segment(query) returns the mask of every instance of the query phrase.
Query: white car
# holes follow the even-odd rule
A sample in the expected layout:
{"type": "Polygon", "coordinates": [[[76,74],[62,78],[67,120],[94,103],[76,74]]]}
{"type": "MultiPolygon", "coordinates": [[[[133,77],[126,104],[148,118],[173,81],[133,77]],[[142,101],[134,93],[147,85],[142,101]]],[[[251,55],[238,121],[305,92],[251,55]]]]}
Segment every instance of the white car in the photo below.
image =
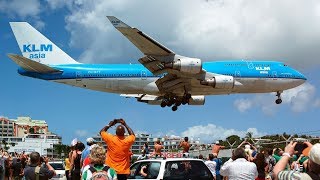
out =
{"type": "Polygon", "coordinates": [[[169,158],[167,159],[149,159],[137,161],[131,165],[130,170],[130,175],[127,179],[159,179],[168,180],[172,179],[177,180],[183,180],[187,179],[198,180],[213,180],[214,178],[212,174],[208,168],[203,161],[199,159],[183,158],[169,158]],[[144,172],[148,175],[143,176],[140,172],[145,165],[144,172]]]}
{"type": "Polygon", "coordinates": [[[65,180],[67,179],[65,173],[65,167],[63,161],[53,161],[48,163],[55,169],[56,175],[52,177],[54,178],[51,179],[56,180],[65,180]]]}

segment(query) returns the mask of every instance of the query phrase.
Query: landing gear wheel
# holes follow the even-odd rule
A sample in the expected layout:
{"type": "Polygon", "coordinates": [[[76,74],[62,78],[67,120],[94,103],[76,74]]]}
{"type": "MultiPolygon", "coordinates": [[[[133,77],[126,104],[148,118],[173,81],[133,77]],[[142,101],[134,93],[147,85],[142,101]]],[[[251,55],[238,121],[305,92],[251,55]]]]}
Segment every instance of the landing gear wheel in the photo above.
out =
{"type": "Polygon", "coordinates": [[[168,104],[164,101],[162,101],[160,105],[162,108],[166,107],[167,105],[168,104]]]}
{"type": "Polygon", "coordinates": [[[173,104],[173,102],[169,101],[167,104],[168,107],[171,107],[173,104]]]}
{"type": "Polygon", "coordinates": [[[183,103],[181,101],[177,101],[175,104],[177,106],[179,106],[183,103]]]}
{"type": "Polygon", "coordinates": [[[274,102],[277,104],[281,104],[282,102],[282,100],[280,99],[278,99],[274,102]]]}
{"type": "Polygon", "coordinates": [[[277,104],[281,104],[282,103],[281,94],[282,92],[281,91],[277,91],[276,97],[277,95],[278,99],[274,102],[277,104]]]}
{"type": "Polygon", "coordinates": [[[172,108],[172,111],[176,111],[178,108],[175,104],[172,108]]]}

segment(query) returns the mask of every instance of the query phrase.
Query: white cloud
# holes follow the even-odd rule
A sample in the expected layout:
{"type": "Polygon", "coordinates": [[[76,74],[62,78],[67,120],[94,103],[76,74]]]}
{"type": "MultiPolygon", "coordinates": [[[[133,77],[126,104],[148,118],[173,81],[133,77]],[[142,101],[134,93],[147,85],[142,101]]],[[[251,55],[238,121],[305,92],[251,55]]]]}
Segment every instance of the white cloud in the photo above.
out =
{"type": "Polygon", "coordinates": [[[75,135],[80,138],[87,137],[89,134],[90,133],[86,130],[79,130],[81,129],[75,131],[75,135]]]}
{"type": "Polygon", "coordinates": [[[305,83],[293,89],[292,89],[284,91],[281,96],[283,101],[281,105],[277,105],[273,102],[276,98],[275,93],[263,94],[257,95],[250,99],[238,99],[234,101],[234,104],[240,112],[248,111],[253,107],[257,107],[261,109],[265,114],[270,115],[274,115],[276,112],[279,106],[283,105],[288,105],[290,109],[294,112],[303,112],[307,110],[307,108],[310,108],[309,104],[316,106],[320,104],[319,99],[315,99],[316,94],[316,90],[315,86],[309,83],[305,83]]]}
{"type": "Polygon", "coordinates": [[[237,99],[236,101],[235,99],[234,105],[240,112],[244,112],[251,108],[252,106],[252,101],[248,99],[237,99]]]}
{"type": "Polygon", "coordinates": [[[40,18],[40,13],[43,11],[40,9],[44,8],[41,5],[39,0],[30,0],[26,1],[16,0],[2,0],[4,1],[0,1],[0,12],[7,15],[10,18],[20,19],[25,20],[30,17],[33,22],[34,22],[34,26],[38,29],[43,29],[45,25],[45,24],[40,18]]]}
{"type": "Polygon", "coordinates": [[[304,84],[295,88],[288,90],[284,92],[282,98],[285,103],[290,103],[290,104],[292,111],[297,112],[301,112],[305,111],[309,106],[310,108],[309,104],[313,104],[315,93],[315,87],[309,83],[304,83],[304,84]]]}
{"type": "Polygon", "coordinates": [[[215,124],[209,124],[205,126],[201,125],[190,127],[185,131],[181,133],[181,137],[187,136],[190,138],[198,138],[200,137],[201,142],[209,143],[213,142],[217,140],[224,140],[229,136],[233,135],[237,135],[244,138],[247,132],[251,132],[253,133],[253,137],[260,137],[266,134],[267,133],[263,133],[259,132],[256,128],[249,128],[245,131],[238,130],[234,129],[226,129],[222,127],[214,125],[215,124]]]}
{"type": "Polygon", "coordinates": [[[313,105],[315,106],[313,107],[320,107],[320,98],[319,98],[317,99],[316,99],[313,105]]]}
{"type": "Polygon", "coordinates": [[[74,0],[65,4],[61,1],[49,2],[51,8],[58,8],[65,5],[69,8],[70,12],[66,19],[67,27],[71,34],[70,46],[84,50],[80,57],[81,62],[128,62],[127,58],[136,63],[141,55],[138,50],[109,23],[105,15],[115,15],[130,25],[137,27],[179,54],[207,59],[223,59],[227,58],[246,59],[267,59],[282,60],[298,66],[303,66],[318,63],[316,59],[320,54],[316,47],[320,46],[320,37],[318,33],[320,29],[320,21],[318,21],[320,12],[320,2],[316,0],[311,0],[307,2],[287,0],[281,1],[251,1],[247,0],[239,1],[228,0],[202,1],[166,1],[149,2],[145,1],[113,0],[108,1],[98,0],[93,2],[89,0],[74,0]],[[143,6],[144,11],[135,11],[143,6]],[[305,63],[300,63],[302,58],[305,63]]]}
{"type": "Polygon", "coordinates": [[[40,12],[40,2],[37,0],[19,1],[21,0],[4,0],[0,2],[0,10],[4,13],[12,17],[17,16],[21,18],[25,18],[29,16],[33,16],[33,17],[37,16],[40,12]]]}

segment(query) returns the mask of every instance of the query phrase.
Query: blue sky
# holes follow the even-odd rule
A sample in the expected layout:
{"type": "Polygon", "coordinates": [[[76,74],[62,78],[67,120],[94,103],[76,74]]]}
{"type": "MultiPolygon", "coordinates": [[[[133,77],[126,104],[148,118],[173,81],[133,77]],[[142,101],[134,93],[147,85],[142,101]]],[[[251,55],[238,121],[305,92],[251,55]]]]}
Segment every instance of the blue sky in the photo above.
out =
{"type": "Polygon", "coordinates": [[[95,134],[113,118],[124,118],[132,129],[136,132],[150,133],[154,136],[171,135],[195,137],[208,143],[235,134],[242,136],[248,131],[252,131],[256,137],[266,134],[286,133],[297,133],[315,131],[320,135],[318,118],[320,105],[319,86],[320,48],[320,2],[316,1],[303,2],[299,1],[233,1],[229,0],[207,1],[174,1],[125,1],[119,0],[103,1],[77,0],[65,2],[61,0],[45,1],[32,0],[28,1],[2,0],[0,4],[0,80],[1,84],[0,99],[0,115],[10,118],[21,116],[30,116],[34,119],[46,120],[50,130],[62,136],[64,143],[69,143],[74,138],[84,139],[95,134]],[[72,57],[82,63],[138,63],[137,59],[142,56],[141,52],[118,32],[107,19],[106,15],[114,15],[130,25],[138,28],[177,53],[182,55],[201,58],[203,61],[227,59],[262,59],[284,61],[308,77],[307,83],[283,94],[283,105],[274,105],[275,94],[260,94],[207,96],[205,106],[184,106],[174,113],[170,108],[162,108],[139,103],[132,99],[127,99],[115,94],[97,92],[20,76],[17,72],[17,65],[6,56],[7,53],[21,54],[8,22],[13,21],[27,21],[72,57]]]}

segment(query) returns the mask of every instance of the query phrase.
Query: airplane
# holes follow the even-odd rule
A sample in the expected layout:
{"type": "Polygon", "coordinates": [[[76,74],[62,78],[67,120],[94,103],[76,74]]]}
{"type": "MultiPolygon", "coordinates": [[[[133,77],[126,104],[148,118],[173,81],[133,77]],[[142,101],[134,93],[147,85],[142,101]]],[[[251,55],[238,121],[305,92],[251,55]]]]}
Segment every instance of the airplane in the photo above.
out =
{"type": "Polygon", "coordinates": [[[140,30],[129,26],[114,16],[107,16],[112,25],[136,46],[144,55],[138,60],[141,64],[85,64],[77,62],[28,23],[26,22],[9,22],[23,56],[15,54],[7,54],[11,59],[19,65],[18,73],[24,76],[61,83],[69,85],[93,90],[119,94],[124,97],[131,98],[136,98],[138,102],[142,102],[153,105],[159,105],[162,107],[171,107],[172,111],[176,111],[180,105],[205,105],[205,95],[215,95],[245,93],[267,93],[276,92],[276,104],[281,104],[281,93],[286,90],[296,87],[302,84],[307,80],[305,76],[296,70],[281,62],[271,61],[241,60],[229,60],[206,62],[202,62],[199,58],[187,57],[175,53],[175,52],[161,44],[140,30]]]}

